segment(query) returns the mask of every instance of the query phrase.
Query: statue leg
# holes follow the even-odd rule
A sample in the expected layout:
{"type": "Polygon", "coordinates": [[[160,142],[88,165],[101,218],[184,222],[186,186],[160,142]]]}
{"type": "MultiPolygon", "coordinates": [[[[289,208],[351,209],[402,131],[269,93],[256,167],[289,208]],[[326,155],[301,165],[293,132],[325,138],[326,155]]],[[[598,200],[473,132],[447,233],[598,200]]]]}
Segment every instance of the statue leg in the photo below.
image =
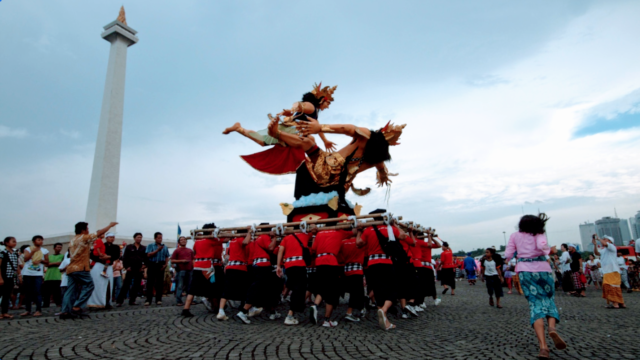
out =
{"type": "Polygon", "coordinates": [[[242,135],[250,139],[255,142],[261,146],[266,146],[265,142],[261,138],[262,136],[258,133],[252,130],[247,130],[243,128],[239,122],[236,122],[233,126],[226,128],[223,132],[224,135],[229,134],[232,132],[237,132],[242,135]]]}
{"type": "Polygon", "coordinates": [[[279,123],[278,118],[273,118],[270,114],[268,115],[271,120],[268,127],[268,134],[273,137],[283,142],[288,146],[295,148],[300,148],[305,151],[309,150],[311,148],[316,145],[314,140],[312,136],[306,137],[301,137],[296,134],[292,134],[280,131],[278,127],[279,123]]]}

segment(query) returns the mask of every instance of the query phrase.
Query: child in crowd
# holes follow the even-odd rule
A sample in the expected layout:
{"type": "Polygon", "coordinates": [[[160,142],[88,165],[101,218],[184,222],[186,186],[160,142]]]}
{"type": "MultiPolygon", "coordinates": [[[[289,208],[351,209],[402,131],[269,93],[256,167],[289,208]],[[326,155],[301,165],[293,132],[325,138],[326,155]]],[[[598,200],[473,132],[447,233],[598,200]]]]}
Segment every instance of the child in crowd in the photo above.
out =
{"type": "MultiPolygon", "coordinates": [[[[106,247],[102,239],[98,238],[95,242],[93,251],[93,255],[99,257],[106,255],[106,247]]],[[[110,264],[110,260],[106,260],[105,265],[103,269],[103,271],[100,275],[103,277],[108,278],[108,274],[107,271],[108,267],[110,264]]]]}

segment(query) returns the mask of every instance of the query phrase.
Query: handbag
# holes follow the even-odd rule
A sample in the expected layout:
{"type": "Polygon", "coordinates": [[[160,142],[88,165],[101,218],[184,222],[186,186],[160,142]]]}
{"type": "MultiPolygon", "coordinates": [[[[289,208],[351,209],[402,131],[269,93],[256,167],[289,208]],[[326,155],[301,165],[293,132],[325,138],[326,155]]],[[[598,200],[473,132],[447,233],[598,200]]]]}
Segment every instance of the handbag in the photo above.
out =
{"type": "Polygon", "coordinates": [[[302,256],[306,266],[310,266],[312,261],[310,251],[307,247],[304,247],[299,239],[296,235],[297,234],[292,234],[299,244],[302,250],[302,256]]]}

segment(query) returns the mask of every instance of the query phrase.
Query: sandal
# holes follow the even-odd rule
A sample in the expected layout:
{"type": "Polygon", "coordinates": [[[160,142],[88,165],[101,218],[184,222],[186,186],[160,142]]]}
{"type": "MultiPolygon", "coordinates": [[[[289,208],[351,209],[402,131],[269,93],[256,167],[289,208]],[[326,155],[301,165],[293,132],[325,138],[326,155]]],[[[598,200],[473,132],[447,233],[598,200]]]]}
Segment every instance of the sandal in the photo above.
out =
{"type": "Polygon", "coordinates": [[[42,315],[42,313],[38,311],[37,311],[32,315],[35,317],[43,316],[42,315]]]}
{"type": "Polygon", "coordinates": [[[551,338],[554,343],[555,347],[559,350],[563,350],[567,348],[567,344],[566,343],[559,335],[555,330],[556,329],[549,329],[548,333],[550,338],[551,338]]]}
{"type": "Polygon", "coordinates": [[[3,319],[7,319],[10,320],[14,318],[14,316],[7,314],[3,314],[2,317],[3,319]]]}
{"type": "Polygon", "coordinates": [[[544,360],[545,359],[549,359],[549,355],[550,353],[549,349],[543,349],[545,348],[541,349],[538,355],[538,359],[544,360]]]}
{"type": "Polygon", "coordinates": [[[494,303],[493,298],[490,298],[489,300],[489,304],[490,306],[494,306],[494,303]]]}
{"type": "Polygon", "coordinates": [[[496,308],[501,309],[504,307],[501,305],[497,305],[496,308]]]}
{"type": "Polygon", "coordinates": [[[25,312],[20,314],[21,317],[25,316],[29,316],[32,314],[29,312],[25,312]]]}
{"type": "Polygon", "coordinates": [[[390,323],[389,327],[387,327],[386,326],[385,331],[391,330],[396,328],[396,326],[395,325],[390,323]]]}

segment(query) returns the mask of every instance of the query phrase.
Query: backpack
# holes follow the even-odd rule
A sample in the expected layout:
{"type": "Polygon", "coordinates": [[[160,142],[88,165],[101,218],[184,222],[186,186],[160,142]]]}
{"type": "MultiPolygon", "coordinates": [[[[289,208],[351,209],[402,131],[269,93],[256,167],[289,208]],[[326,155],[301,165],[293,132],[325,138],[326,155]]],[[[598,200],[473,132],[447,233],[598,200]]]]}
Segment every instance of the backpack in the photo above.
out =
{"type": "Polygon", "coordinates": [[[294,234],[292,234],[299,244],[302,249],[302,256],[306,266],[310,266],[312,262],[310,251],[307,247],[304,247],[298,237],[294,234]]]}
{"type": "Polygon", "coordinates": [[[390,257],[394,265],[405,265],[409,262],[409,258],[407,254],[402,247],[399,241],[391,241],[381,233],[377,226],[373,226],[374,231],[375,231],[381,248],[386,255],[390,257]]]}

